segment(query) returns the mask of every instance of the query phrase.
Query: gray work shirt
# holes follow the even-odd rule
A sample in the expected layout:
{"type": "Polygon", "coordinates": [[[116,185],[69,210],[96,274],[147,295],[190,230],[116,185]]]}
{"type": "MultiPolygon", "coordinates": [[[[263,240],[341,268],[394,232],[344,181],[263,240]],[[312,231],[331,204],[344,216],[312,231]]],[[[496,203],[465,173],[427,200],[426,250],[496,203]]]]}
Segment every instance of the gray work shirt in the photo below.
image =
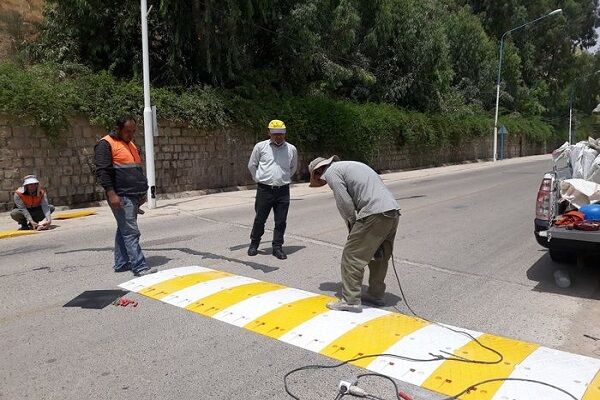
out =
{"type": "Polygon", "coordinates": [[[355,221],[371,215],[378,214],[393,210],[399,210],[399,206],[393,195],[388,189],[375,171],[363,163],[352,161],[339,161],[331,164],[321,178],[327,182],[333,192],[339,212],[348,225],[353,225],[355,221]]]}
{"type": "Polygon", "coordinates": [[[269,139],[260,142],[255,145],[248,164],[248,168],[255,182],[273,186],[283,186],[291,183],[291,179],[297,169],[297,150],[295,146],[286,142],[278,146],[273,141],[269,139]]]}

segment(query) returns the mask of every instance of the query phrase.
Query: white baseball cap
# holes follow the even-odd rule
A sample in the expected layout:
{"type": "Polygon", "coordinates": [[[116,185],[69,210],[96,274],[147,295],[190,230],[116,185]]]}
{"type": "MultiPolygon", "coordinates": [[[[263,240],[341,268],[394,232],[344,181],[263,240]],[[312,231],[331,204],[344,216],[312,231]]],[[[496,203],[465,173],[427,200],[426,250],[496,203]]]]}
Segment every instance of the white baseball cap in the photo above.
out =
{"type": "Polygon", "coordinates": [[[39,181],[35,175],[28,175],[24,177],[23,186],[25,186],[31,184],[38,184],[39,182],[39,181]]]}

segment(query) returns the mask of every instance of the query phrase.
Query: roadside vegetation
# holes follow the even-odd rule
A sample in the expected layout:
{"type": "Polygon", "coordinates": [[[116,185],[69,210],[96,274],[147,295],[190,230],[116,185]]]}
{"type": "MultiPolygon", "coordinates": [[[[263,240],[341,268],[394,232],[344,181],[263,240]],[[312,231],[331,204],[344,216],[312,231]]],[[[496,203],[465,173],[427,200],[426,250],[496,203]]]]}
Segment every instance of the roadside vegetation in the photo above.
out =
{"type": "MultiPolygon", "coordinates": [[[[301,0],[284,2],[271,0],[193,0],[186,2],[170,0],[150,0],[153,9],[149,16],[152,98],[161,118],[208,130],[232,125],[253,133],[273,117],[284,119],[290,127],[290,138],[307,150],[325,147],[349,157],[368,160],[382,139],[396,146],[412,145],[438,147],[492,132],[499,36],[507,30],[556,8],[556,3],[548,0],[525,1],[427,0],[301,0]]],[[[134,0],[102,1],[47,0],[42,24],[36,39],[21,43],[19,56],[0,64],[0,112],[32,118],[53,138],[58,138],[73,114],[85,114],[92,123],[110,128],[116,115],[142,113],[141,60],[139,2],[134,0]]],[[[533,142],[554,141],[566,135],[569,102],[572,95],[577,122],[597,105],[600,88],[600,56],[584,52],[595,44],[594,26],[597,19],[598,1],[571,0],[562,4],[564,12],[506,38],[501,91],[501,121],[512,135],[523,135],[533,142]]],[[[579,133],[584,136],[592,125],[580,124],[579,133]]]]}

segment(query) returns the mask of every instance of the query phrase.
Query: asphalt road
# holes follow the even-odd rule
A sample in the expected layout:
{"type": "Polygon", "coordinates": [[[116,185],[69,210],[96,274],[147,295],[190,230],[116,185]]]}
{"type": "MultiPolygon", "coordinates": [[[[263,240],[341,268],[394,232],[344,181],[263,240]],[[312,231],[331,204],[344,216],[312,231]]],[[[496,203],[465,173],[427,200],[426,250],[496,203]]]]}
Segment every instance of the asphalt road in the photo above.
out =
{"type": "MultiPolygon", "coordinates": [[[[115,225],[109,210],[102,206],[96,216],[57,222],[55,230],[0,241],[0,391],[1,399],[123,399],[128,398],[195,399],[286,399],[281,377],[288,371],[306,364],[333,362],[327,358],[133,293],[127,296],[140,302],[138,308],[108,306],[97,309],[68,306],[70,301],[87,291],[118,290],[117,285],[132,278],[129,273],[112,273],[112,250],[115,225]]],[[[395,250],[396,263],[407,299],[413,310],[429,319],[469,329],[520,339],[575,353],[600,358],[600,341],[588,337],[600,338],[600,262],[593,260],[586,265],[562,265],[572,273],[572,287],[563,290],[555,286],[552,273],[558,267],[535,241],[532,233],[535,196],[543,173],[551,166],[549,156],[499,162],[495,167],[486,163],[389,174],[382,176],[402,206],[402,212],[395,250]]],[[[300,185],[293,187],[286,244],[289,259],[281,262],[270,255],[270,232],[266,233],[258,257],[248,257],[246,253],[253,216],[253,190],[159,201],[159,207],[140,217],[142,245],[149,263],[159,269],[199,265],[331,296],[339,291],[339,258],[347,232],[328,188],[312,189],[300,185]]],[[[338,381],[360,373],[357,367],[344,367],[337,370],[301,373],[294,377],[292,389],[304,399],[334,399],[338,381]]],[[[388,277],[388,302],[408,314],[392,273],[388,277]]],[[[371,380],[366,383],[382,396],[394,397],[386,382],[371,380]]],[[[434,399],[441,398],[422,389],[400,384],[417,398],[434,399]]],[[[8,214],[0,214],[0,229],[12,227],[8,214]]]]}

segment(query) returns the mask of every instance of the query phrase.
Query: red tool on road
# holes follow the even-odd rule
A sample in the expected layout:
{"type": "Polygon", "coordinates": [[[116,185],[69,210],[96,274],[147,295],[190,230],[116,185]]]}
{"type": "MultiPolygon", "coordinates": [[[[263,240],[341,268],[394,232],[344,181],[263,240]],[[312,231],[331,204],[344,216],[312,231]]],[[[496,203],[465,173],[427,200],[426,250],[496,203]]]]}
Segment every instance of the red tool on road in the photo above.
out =
{"type": "Polygon", "coordinates": [[[403,391],[399,391],[398,393],[400,397],[404,400],[413,400],[411,396],[410,396],[404,392],[403,391]]]}
{"type": "Polygon", "coordinates": [[[126,306],[131,305],[134,307],[137,307],[138,303],[138,302],[133,300],[122,297],[118,299],[113,303],[116,306],[128,307],[126,306]]]}

